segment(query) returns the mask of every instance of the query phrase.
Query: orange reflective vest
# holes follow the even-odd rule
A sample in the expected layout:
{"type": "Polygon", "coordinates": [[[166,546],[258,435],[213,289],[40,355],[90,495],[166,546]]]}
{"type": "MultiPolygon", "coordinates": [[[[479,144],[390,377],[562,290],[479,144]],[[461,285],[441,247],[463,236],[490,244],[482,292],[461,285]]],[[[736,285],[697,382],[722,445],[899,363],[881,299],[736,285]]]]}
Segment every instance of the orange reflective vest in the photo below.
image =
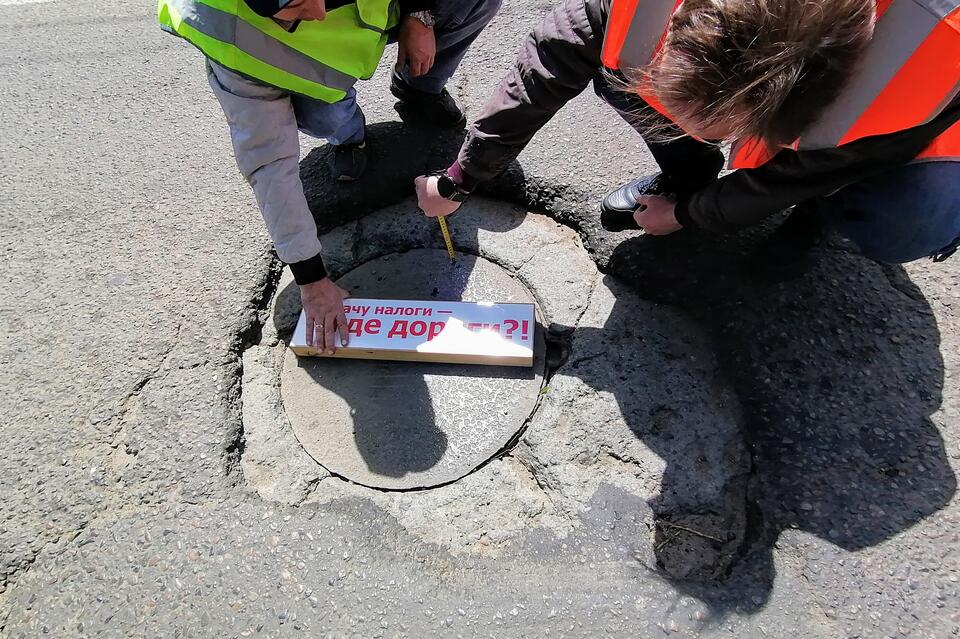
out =
{"type": "MultiPolygon", "coordinates": [[[[855,73],[838,97],[790,148],[797,150],[832,148],[866,137],[887,134],[921,125],[935,118],[960,92],[960,0],[876,0],[878,18],[874,34],[855,73]]],[[[663,45],[672,15],[680,6],[682,0],[613,0],[603,46],[602,62],[609,69],[638,69],[648,65],[663,45]]],[[[917,157],[916,161],[950,160],[960,162],[960,125],[959,121],[938,137],[917,157]]],[[[741,140],[733,145],[730,168],[754,168],[770,160],[774,154],[759,140],[741,140]]],[[[655,110],[674,120],[651,92],[643,91],[639,93],[655,110]]]]}

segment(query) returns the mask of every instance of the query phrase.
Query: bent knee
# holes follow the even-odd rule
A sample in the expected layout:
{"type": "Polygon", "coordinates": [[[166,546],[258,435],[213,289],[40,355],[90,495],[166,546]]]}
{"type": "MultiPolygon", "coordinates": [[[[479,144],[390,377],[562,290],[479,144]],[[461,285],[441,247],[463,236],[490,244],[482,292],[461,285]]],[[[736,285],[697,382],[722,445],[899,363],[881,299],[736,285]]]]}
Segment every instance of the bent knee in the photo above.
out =
{"type": "Polygon", "coordinates": [[[865,256],[876,261],[892,264],[902,264],[928,257],[936,259],[945,259],[956,252],[960,241],[960,229],[951,232],[934,234],[922,233],[907,238],[890,236],[883,233],[882,228],[872,232],[868,229],[860,233],[852,233],[840,227],[838,231],[853,242],[865,256]]]}
{"type": "Polygon", "coordinates": [[[850,186],[827,200],[836,209],[831,217],[837,230],[858,245],[866,256],[878,261],[890,263],[903,263],[948,252],[960,234],[960,162],[934,162],[907,165],[850,186]]]}

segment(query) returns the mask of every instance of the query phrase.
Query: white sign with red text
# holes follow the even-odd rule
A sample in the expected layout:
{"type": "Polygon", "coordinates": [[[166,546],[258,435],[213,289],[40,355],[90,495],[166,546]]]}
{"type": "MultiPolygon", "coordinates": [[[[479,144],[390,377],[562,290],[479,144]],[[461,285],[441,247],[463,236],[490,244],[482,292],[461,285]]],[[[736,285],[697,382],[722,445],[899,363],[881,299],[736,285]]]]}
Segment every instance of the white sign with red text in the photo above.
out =
{"type": "MultiPolygon", "coordinates": [[[[350,298],[344,301],[350,345],[339,347],[334,357],[519,366],[532,366],[535,323],[533,304],[515,303],[455,302],[350,298]]],[[[306,345],[305,317],[302,311],[290,347],[299,356],[328,356],[306,345]]]]}

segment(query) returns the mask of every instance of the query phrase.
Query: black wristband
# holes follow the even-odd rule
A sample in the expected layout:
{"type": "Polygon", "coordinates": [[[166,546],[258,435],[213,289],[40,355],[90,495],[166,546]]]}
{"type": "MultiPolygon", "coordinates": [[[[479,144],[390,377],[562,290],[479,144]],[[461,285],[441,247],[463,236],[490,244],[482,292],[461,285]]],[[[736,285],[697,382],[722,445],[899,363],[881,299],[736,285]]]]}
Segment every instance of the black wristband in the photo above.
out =
{"type": "Polygon", "coordinates": [[[697,228],[697,224],[691,217],[688,206],[688,198],[682,198],[675,204],[674,213],[676,219],[684,228],[691,229],[697,228]]]}
{"type": "Polygon", "coordinates": [[[288,263],[294,277],[295,281],[299,285],[306,285],[324,279],[327,275],[327,271],[323,263],[321,255],[319,252],[316,256],[299,262],[288,263]]]}
{"type": "Polygon", "coordinates": [[[464,202],[469,197],[470,193],[462,188],[445,172],[438,174],[437,190],[440,196],[448,200],[456,202],[464,202]]]}

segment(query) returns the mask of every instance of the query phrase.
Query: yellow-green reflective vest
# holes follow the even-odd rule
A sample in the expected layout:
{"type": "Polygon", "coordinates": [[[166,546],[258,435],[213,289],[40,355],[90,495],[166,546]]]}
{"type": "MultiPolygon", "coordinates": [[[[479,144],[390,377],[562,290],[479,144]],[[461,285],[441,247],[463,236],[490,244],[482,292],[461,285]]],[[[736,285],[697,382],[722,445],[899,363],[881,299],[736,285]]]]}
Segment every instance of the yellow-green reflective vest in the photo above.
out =
{"type": "Polygon", "coordinates": [[[158,0],[158,19],[162,28],[189,41],[210,58],[225,67],[266,84],[330,103],[340,101],[357,80],[371,77],[382,57],[388,36],[387,31],[398,23],[398,10],[394,0],[362,0],[330,10],[323,21],[302,21],[293,33],[289,33],[272,19],[257,15],[241,0],[158,0]]]}

